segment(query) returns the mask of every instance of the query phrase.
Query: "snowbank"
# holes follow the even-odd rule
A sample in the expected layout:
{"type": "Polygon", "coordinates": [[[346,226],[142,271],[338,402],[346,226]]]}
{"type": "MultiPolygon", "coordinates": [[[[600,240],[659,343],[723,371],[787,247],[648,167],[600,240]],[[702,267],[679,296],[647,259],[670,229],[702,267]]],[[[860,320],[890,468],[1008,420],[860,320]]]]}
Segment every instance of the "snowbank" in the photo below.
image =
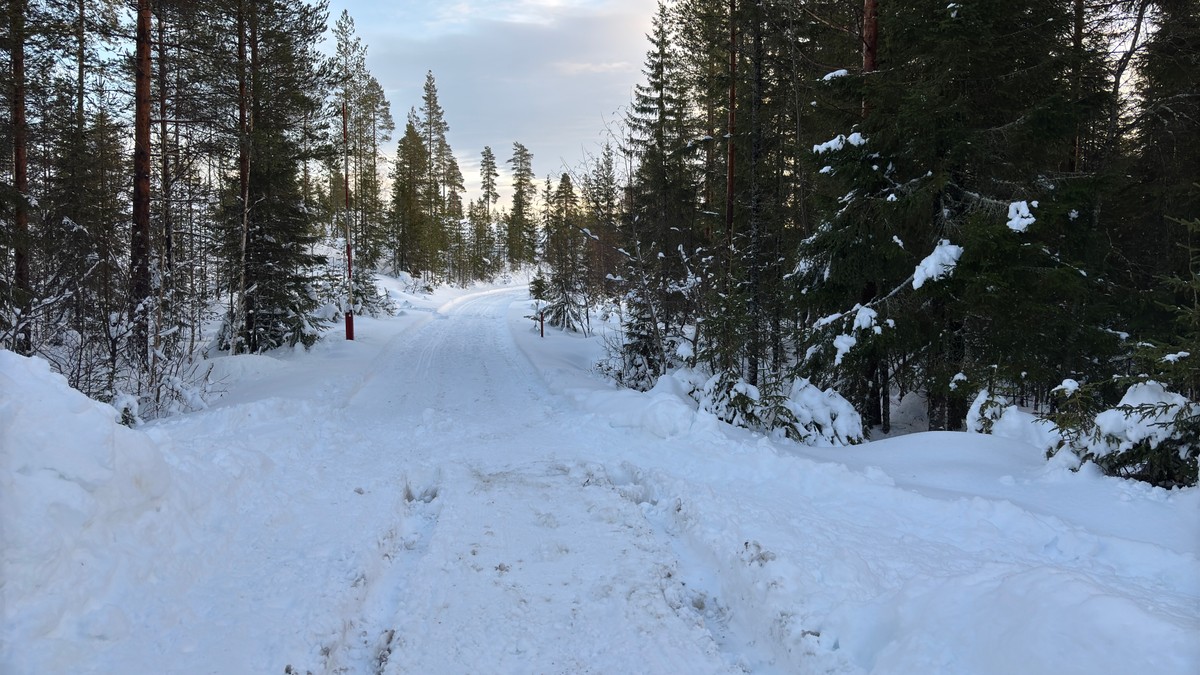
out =
{"type": "Polygon", "coordinates": [[[131,622],[122,607],[123,588],[146,581],[154,567],[155,555],[149,548],[170,535],[165,522],[155,516],[171,489],[170,471],[161,453],[145,434],[119,425],[119,413],[111,406],[97,402],[68,387],[65,378],[52,372],[47,362],[0,350],[0,524],[5,653],[0,656],[0,672],[22,671],[8,652],[11,646],[31,640],[120,639],[131,630],[131,622]]]}

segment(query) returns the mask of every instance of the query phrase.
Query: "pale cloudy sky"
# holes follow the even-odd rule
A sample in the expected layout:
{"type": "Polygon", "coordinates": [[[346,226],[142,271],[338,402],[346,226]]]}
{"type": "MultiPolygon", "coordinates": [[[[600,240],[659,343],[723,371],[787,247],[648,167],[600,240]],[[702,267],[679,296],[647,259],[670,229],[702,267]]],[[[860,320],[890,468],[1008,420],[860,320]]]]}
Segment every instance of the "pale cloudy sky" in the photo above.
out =
{"type": "Polygon", "coordinates": [[[605,124],[622,116],[641,73],[655,0],[330,0],[331,26],[345,8],[356,22],[356,32],[368,48],[368,67],[386,90],[398,128],[389,152],[393,152],[410,106],[419,108],[426,71],[433,71],[450,131],[447,137],[464,171],[470,200],[478,197],[478,160],[484,145],[491,145],[501,166],[502,182],[514,140],[522,142],[533,154],[533,167],[539,178],[578,167],[587,155],[596,153],[605,139],[605,124]]]}

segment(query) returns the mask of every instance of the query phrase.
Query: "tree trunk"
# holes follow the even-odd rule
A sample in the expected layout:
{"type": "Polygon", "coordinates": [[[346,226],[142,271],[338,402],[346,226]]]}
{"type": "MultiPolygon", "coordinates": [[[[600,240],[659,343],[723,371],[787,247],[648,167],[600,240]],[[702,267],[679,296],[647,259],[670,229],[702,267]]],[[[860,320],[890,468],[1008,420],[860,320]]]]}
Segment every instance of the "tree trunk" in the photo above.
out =
{"type": "Polygon", "coordinates": [[[76,37],[77,45],[76,50],[77,72],[75,121],[78,138],[83,139],[85,128],[85,70],[86,48],[85,0],[78,0],[77,6],[78,14],[78,22],[76,28],[76,37]]]}
{"type": "Polygon", "coordinates": [[[25,59],[24,46],[26,38],[25,26],[26,0],[10,0],[9,6],[11,33],[11,66],[13,82],[13,131],[14,187],[16,191],[13,242],[15,258],[14,281],[14,302],[22,312],[14,343],[14,351],[27,355],[32,352],[32,335],[27,312],[32,294],[29,265],[28,190],[27,156],[28,132],[26,117],[25,59]]]}
{"type": "Polygon", "coordinates": [[[880,405],[881,407],[881,429],[884,434],[890,434],[892,426],[891,423],[891,407],[889,363],[885,351],[879,364],[879,378],[881,397],[880,405]]]}
{"type": "Polygon", "coordinates": [[[146,304],[149,300],[151,292],[150,261],[150,178],[151,166],[150,142],[151,24],[151,0],[138,0],[136,45],[134,140],[134,173],[130,262],[130,282],[129,313],[133,328],[131,348],[138,362],[145,362],[148,356],[148,314],[146,304]]]}
{"type": "Polygon", "coordinates": [[[241,200],[241,232],[238,299],[236,307],[231,310],[230,329],[231,353],[237,354],[248,329],[248,320],[246,302],[246,275],[249,222],[250,135],[251,123],[248,110],[247,53],[247,25],[244,0],[240,0],[237,9],[238,52],[239,124],[239,192],[241,200]]]}
{"type": "MultiPolygon", "coordinates": [[[[878,17],[878,0],[864,0],[862,36],[862,71],[863,75],[873,72],[877,69],[878,17]]],[[[869,105],[865,94],[862,101],[862,114],[865,118],[869,111],[869,105]]]]}
{"type": "Polygon", "coordinates": [[[736,74],[737,60],[736,37],[736,0],[730,0],[729,11],[729,61],[728,65],[729,77],[727,132],[726,198],[725,213],[726,243],[729,268],[726,283],[732,272],[734,209],[734,183],[735,153],[734,138],[736,126],[736,74]]]}
{"type": "Polygon", "coordinates": [[[762,340],[762,299],[761,295],[763,208],[762,186],[760,177],[764,142],[763,135],[762,105],[764,97],[763,50],[761,0],[756,0],[752,17],[752,50],[751,54],[752,82],[750,134],[751,138],[750,175],[750,236],[748,256],[748,271],[749,294],[747,310],[749,321],[749,337],[746,380],[751,386],[759,386],[760,358],[764,351],[762,340]]]}
{"type": "MultiPolygon", "coordinates": [[[[1073,46],[1074,61],[1072,83],[1072,100],[1078,104],[1082,95],[1082,74],[1084,58],[1083,42],[1085,13],[1083,0],[1074,0],[1074,23],[1073,46]]],[[[1081,157],[1082,153],[1082,132],[1077,122],[1073,142],[1072,152],[1068,165],[1068,171],[1073,173],[1082,169],[1081,157]]]]}
{"type": "Polygon", "coordinates": [[[160,6],[157,26],[158,48],[158,78],[159,128],[161,189],[161,207],[164,272],[168,279],[174,268],[173,233],[173,179],[170,162],[172,153],[167,151],[175,145],[168,143],[168,107],[167,103],[168,75],[166,45],[166,23],[162,14],[166,11],[160,6]]]}

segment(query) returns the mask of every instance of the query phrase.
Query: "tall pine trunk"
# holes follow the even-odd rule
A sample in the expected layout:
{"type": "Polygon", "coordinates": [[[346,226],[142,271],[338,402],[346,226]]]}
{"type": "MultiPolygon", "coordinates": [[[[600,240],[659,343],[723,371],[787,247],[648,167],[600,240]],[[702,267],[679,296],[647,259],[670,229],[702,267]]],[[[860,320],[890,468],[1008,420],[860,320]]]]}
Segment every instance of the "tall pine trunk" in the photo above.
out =
{"type": "Polygon", "coordinates": [[[13,242],[15,258],[14,281],[14,302],[23,314],[15,337],[14,350],[23,354],[30,354],[32,350],[31,328],[25,311],[29,307],[32,294],[29,263],[28,192],[28,161],[27,157],[28,131],[26,115],[25,59],[24,46],[26,38],[25,24],[26,0],[10,0],[9,5],[11,33],[11,66],[13,82],[13,131],[14,187],[16,191],[13,242]]]}
{"type": "Polygon", "coordinates": [[[762,273],[763,188],[761,175],[764,147],[762,109],[764,95],[763,48],[761,0],[756,0],[752,17],[751,53],[752,80],[750,132],[751,138],[750,175],[750,235],[748,255],[748,274],[749,294],[747,311],[749,320],[749,339],[746,372],[746,381],[753,386],[758,386],[761,355],[765,352],[763,342],[761,277],[762,273]]]}
{"type": "Polygon", "coordinates": [[[250,136],[251,123],[248,111],[247,54],[247,26],[245,1],[240,0],[237,7],[238,69],[238,131],[239,145],[238,166],[241,224],[241,230],[238,273],[239,284],[236,308],[231,308],[230,329],[231,352],[237,355],[248,331],[247,302],[246,298],[247,254],[249,222],[250,136]]]}
{"type": "Polygon", "coordinates": [[[131,238],[129,315],[133,326],[131,349],[136,360],[143,364],[148,357],[148,307],[151,290],[150,263],[150,184],[151,162],[150,146],[151,20],[151,0],[138,0],[136,34],[135,104],[134,173],[131,238]]]}
{"type": "MultiPolygon", "coordinates": [[[[863,75],[873,72],[877,69],[878,20],[878,0],[864,0],[862,35],[862,71],[863,75]]],[[[862,113],[865,118],[869,111],[869,103],[865,93],[862,100],[862,113]]]]}

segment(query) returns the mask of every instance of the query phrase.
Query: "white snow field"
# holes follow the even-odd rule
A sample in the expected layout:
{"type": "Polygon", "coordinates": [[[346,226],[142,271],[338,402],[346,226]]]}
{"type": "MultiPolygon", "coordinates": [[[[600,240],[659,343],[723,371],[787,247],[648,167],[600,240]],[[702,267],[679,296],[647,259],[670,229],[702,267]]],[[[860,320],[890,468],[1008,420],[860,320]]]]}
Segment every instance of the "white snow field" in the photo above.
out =
{"type": "Polygon", "coordinates": [[[671,377],[649,394],[618,390],[590,369],[601,354],[600,341],[548,329],[544,340],[532,330],[524,288],[443,289],[429,297],[406,295],[388,281],[403,310],[396,318],[358,318],[355,343],[333,330],[309,352],[216,358],[211,377],[227,392],[207,409],[130,429],[115,424],[115,410],[76,394],[42,362],[0,351],[0,507],[3,627],[0,672],[13,675],[57,673],[182,674],[752,673],[1189,674],[1200,672],[1200,490],[1161,490],[1044,460],[1039,449],[1014,441],[962,433],[918,433],[852,447],[811,449],[729,427],[696,410],[671,377]]]}

